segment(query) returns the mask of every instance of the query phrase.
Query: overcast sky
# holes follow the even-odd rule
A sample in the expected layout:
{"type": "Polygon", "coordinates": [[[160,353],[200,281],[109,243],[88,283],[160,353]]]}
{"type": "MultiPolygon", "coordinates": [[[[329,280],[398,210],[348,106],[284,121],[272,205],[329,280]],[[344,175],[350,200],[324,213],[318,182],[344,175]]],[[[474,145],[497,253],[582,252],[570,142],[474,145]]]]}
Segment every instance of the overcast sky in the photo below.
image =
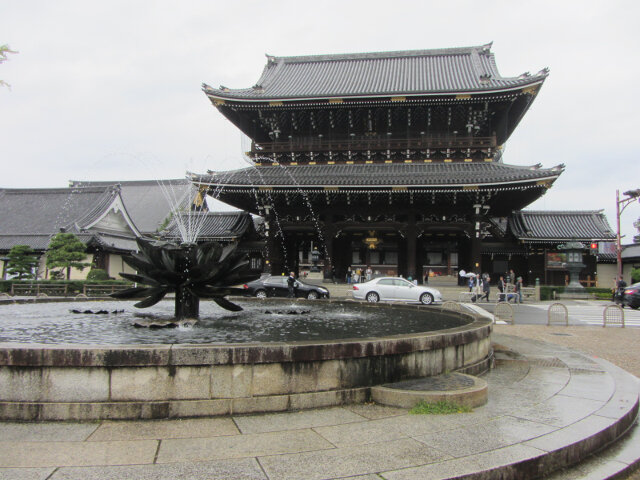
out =
{"type": "MultiPolygon", "coordinates": [[[[640,75],[640,3],[633,1],[401,1],[202,1],[57,1],[0,0],[0,42],[20,52],[0,66],[0,78],[12,85],[10,89],[0,87],[0,187],[62,187],[70,180],[124,180],[184,177],[186,171],[226,170],[246,166],[241,156],[240,132],[213,107],[201,90],[201,83],[241,89],[255,84],[266,62],[265,53],[281,56],[420,49],[481,45],[492,41],[498,67],[503,77],[550,68],[550,74],[535,102],[506,145],[504,163],[550,167],[564,162],[566,170],[548,193],[528,208],[550,210],[604,210],[615,231],[615,191],[640,188],[639,136],[635,122],[640,121],[639,81],[640,75]]],[[[623,243],[629,243],[636,232],[632,224],[640,215],[640,204],[632,204],[622,215],[623,243]]]]}

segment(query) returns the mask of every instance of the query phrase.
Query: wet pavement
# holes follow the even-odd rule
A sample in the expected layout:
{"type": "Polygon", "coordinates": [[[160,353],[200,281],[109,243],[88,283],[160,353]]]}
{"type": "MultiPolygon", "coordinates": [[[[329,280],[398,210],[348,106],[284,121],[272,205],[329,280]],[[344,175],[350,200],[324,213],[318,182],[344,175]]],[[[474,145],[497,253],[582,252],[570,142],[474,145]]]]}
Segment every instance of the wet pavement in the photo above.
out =
{"type": "MultiPolygon", "coordinates": [[[[448,478],[482,472],[483,478],[523,478],[546,473],[603,445],[632,425],[640,387],[638,379],[602,359],[563,346],[516,336],[514,326],[497,326],[493,338],[496,351],[496,368],[483,377],[489,385],[489,402],[470,413],[447,415],[409,415],[407,410],[368,403],[333,408],[260,415],[153,421],[107,421],[92,423],[0,423],[0,479],[39,479],[172,478],[253,480],[354,478],[359,480],[448,478]]],[[[640,435],[632,429],[631,435],[606,456],[592,457],[589,478],[605,478],[591,473],[623,471],[640,458],[640,435]]],[[[577,467],[553,478],[582,478],[577,467]]]]}
{"type": "MultiPolygon", "coordinates": [[[[496,324],[493,339],[497,353],[496,368],[483,377],[489,385],[489,402],[470,413],[447,415],[409,415],[407,410],[368,403],[333,408],[260,415],[149,421],[107,421],[91,423],[22,423],[0,422],[0,479],[101,479],[110,478],[147,479],[328,479],[385,480],[450,478],[465,475],[475,478],[524,478],[535,475],[554,479],[605,478],[622,474],[616,478],[640,479],[633,470],[640,458],[640,429],[635,427],[634,406],[638,403],[639,381],[626,372],[640,377],[640,312],[624,309],[627,328],[613,327],[602,328],[602,314],[609,302],[567,300],[570,327],[546,327],[548,302],[530,302],[514,306],[515,325],[496,324]],[[628,429],[628,433],[614,445],[568,469],[551,470],[603,446],[628,429]]],[[[349,298],[347,285],[332,286],[332,299],[349,298]]],[[[473,309],[490,316],[496,304],[474,304],[473,309]]],[[[444,289],[453,301],[458,289],[444,289]]]]}

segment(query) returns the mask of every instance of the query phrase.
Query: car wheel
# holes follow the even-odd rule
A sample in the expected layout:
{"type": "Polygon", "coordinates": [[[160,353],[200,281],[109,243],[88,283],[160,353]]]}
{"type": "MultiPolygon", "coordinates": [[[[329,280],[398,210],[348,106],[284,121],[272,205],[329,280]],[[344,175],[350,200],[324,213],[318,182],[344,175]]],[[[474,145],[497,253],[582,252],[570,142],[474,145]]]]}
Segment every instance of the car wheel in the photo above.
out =
{"type": "Polygon", "coordinates": [[[377,303],[380,299],[379,295],[375,292],[369,292],[366,296],[366,300],[369,302],[373,303],[377,303]]]}
{"type": "Polygon", "coordinates": [[[307,295],[307,299],[312,300],[317,299],[319,296],[317,292],[315,291],[310,291],[307,295]]]}
{"type": "Polygon", "coordinates": [[[420,302],[425,305],[429,305],[433,303],[434,299],[433,295],[432,295],[429,293],[423,293],[420,297],[420,302]]]}
{"type": "Polygon", "coordinates": [[[255,296],[258,298],[263,298],[261,299],[267,298],[267,293],[266,291],[261,289],[261,290],[256,291],[255,296]]]}

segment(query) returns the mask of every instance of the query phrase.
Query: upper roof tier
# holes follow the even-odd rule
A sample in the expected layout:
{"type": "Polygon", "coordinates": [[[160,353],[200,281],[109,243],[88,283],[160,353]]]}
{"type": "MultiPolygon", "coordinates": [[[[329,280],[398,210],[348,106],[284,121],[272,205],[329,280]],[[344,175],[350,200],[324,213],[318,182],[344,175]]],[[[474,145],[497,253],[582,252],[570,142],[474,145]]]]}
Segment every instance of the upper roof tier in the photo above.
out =
{"type": "Polygon", "coordinates": [[[516,77],[503,77],[499,74],[490,44],[472,47],[405,51],[307,56],[279,57],[267,56],[268,60],[261,77],[253,87],[243,89],[213,88],[205,84],[202,88],[210,98],[226,99],[240,101],[271,101],[355,97],[448,95],[453,94],[488,93],[515,90],[542,83],[549,73],[546,68],[533,75],[526,73],[516,77]]]}

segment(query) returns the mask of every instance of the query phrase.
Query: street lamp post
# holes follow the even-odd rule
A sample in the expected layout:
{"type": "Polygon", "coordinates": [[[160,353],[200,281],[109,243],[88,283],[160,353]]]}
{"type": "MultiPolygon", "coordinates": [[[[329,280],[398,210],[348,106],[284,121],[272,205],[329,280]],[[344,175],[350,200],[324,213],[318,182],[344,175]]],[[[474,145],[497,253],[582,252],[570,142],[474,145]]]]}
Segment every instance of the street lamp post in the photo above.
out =
{"type": "Polygon", "coordinates": [[[616,190],[616,211],[617,231],[616,244],[617,266],[617,275],[616,282],[622,275],[621,243],[620,222],[620,217],[625,208],[631,203],[637,200],[640,201],[640,189],[637,189],[624,192],[625,197],[621,199],[619,190],[616,190]]]}

